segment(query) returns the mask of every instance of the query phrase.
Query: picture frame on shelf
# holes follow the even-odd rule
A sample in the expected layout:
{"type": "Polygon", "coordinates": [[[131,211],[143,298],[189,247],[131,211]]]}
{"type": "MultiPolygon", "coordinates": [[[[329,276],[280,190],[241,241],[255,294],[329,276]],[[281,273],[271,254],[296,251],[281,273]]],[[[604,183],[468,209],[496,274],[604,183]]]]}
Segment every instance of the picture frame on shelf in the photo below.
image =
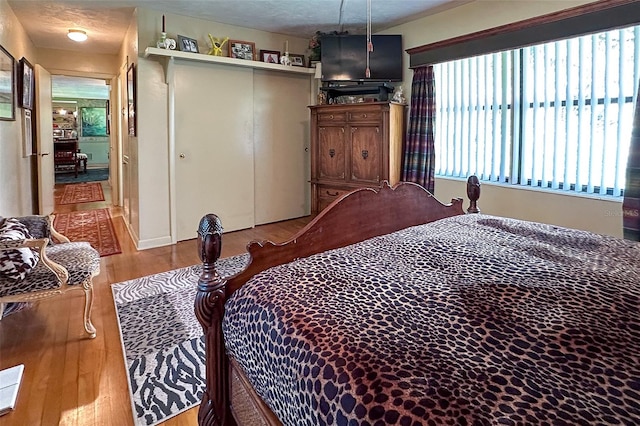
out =
{"type": "Polygon", "coordinates": [[[20,59],[19,65],[18,98],[19,102],[18,106],[30,110],[32,110],[34,106],[34,94],[35,88],[34,69],[31,63],[24,57],[20,59]]]}
{"type": "Polygon", "coordinates": [[[128,134],[131,136],[136,136],[137,132],[136,98],[136,85],[135,64],[131,63],[128,68],[127,73],[127,101],[128,105],[127,109],[128,113],[128,134]]]}
{"type": "Polygon", "coordinates": [[[305,56],[301,54],[289,54],[289,58],[291,62],[291,65],[294,66],[305,67],[305,56]]]}
{"type": "Polygon", "coordinates": [[[16,75],[16,62],[14,57],[0,45],[0,120],[15,121],[16,75]]]}
{"type": "Polygon", "coordinates": [[[254,42],[235,40],[229,40],[229,57],[245,60],[255,60],[256,53],[255,44],[254,42]]]}
{"type": "Polygon", "coordinates": [[[178,44],[179,50],[184,52],[199,53],[198,45],[197,40],[181,35],[177,35],[178,40],[178,44]]]}
{"type": "Polygon", "coordinates": [[[262,50],[261,48],[260,53],[260,60],[263,62],[268,63],[279,64],[280,62],[280,53],[279,51],[267,50],[262,50]]]}

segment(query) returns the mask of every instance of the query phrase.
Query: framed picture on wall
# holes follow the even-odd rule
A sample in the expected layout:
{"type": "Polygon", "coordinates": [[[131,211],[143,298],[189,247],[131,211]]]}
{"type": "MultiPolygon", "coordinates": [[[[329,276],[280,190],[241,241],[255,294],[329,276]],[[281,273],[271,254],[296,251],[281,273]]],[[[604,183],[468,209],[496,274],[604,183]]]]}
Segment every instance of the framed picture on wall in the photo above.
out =
{"type": "Polygon", "coordinates": [[[33,134],[32,111],[26,108],[22,110],[23,118],[23,157],[27,157],[33,155],[36,151],[34,145],[33,134]]]}
{"type": "Polygon", "coordinates": [[[80,107],[81,127],[81,135],[84,137],[107,136],[106,123],[106,107],[80,107]]]}
{"type": "Polygon", "coordinates": [[[108,99],[106,102],[106,112],[105,116],[106,124],[106,134],[109,135],[110,135],[110,102],[108,99]]]}
{"type": "Polygon", "coordinates": [[[0,45],[0,120],[15,120],[15,107],[16,67],[15,60],[13,56],[0,45]]]}
{"type": "Polygon", "coordinates": [[[35,88],[34,71],[33,67],[26,58],[22,57],[20,61],[19,71],[18,94],[19,106],[26,109],[32,110],[34,105],[34,92],[35,88]]]}
{"type": "Polygon", "coordinates": [[[255,47],[255,43],[253,42],[234,40],[229,40],[229,56],[233,58],[241,59],[246,60],[254,60],[256,54],[255,47]]]}
{"type": "Polygon", "coordinates": [[[136,136],[137,131],[136,114],[136,83],[135,64],[133,63],[129,65],[127,72],[127,79],[128,119],[128,134],[131,136],[136,136]]]}

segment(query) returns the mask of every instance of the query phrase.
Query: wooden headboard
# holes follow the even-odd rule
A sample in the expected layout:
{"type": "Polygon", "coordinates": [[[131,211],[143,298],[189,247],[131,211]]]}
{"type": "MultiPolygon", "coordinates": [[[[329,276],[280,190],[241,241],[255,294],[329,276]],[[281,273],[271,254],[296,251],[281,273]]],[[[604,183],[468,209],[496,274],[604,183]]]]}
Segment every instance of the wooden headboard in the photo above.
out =
{"type": "MultiPolygon", "coordinates": [[[[345,195],[336,200],[293,237],[284,243],[275,243],[271,241],[251,242],[246,246],[251,258],[247,268],[232,277],[221,277],[216,271],[214,262],[220,258],[222,242],[222,226],[218,217],[211,213],[202,218],[198,231],[198,251],[204,266],[199,281],[195,304],[196,315],[204,330],[206,359],[206,388],[199,411],[199,424],[204,425],[227,425],[233,422],[229,406],[229,367],[222,332],[222,322],[225,302],[229,296],[256,274],[271,267],[286,263],[318,253],[356,243],[373,237],[390,233],[398,230],[452,216],[464,214],[461,198],[453,199],[449,205],[441,203],[422,187],[416,184],[404,182],[391,187],[385,182],[379,189],[361,188],[345,195]]],[[[476,202],[480,193],[478,179],[472,176],[475,180],[469,179],[467,193],[471,200],[470,212],[478,212],[476,202]]]]}

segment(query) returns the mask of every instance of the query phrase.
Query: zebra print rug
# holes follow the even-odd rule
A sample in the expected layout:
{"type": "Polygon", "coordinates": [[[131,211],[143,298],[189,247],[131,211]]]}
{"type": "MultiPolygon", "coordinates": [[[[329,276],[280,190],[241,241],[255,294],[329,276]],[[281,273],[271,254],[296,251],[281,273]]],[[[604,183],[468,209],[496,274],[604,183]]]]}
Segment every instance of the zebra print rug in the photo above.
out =
{"type": "MultiPolygon", "coordinates": [[[[111,285],[114,299],[127,371],[135,425],[155,425],[199,404],[204,386],[204,342],[201,328],[194,314],[194,304],[197,280],[201,270],[200,264],[119,283],[111,285]]],[[[242,269],[248,261],[248,254],[218,260],[217,265],[218,272],[224,276],[232,275],[242,269]]]]}

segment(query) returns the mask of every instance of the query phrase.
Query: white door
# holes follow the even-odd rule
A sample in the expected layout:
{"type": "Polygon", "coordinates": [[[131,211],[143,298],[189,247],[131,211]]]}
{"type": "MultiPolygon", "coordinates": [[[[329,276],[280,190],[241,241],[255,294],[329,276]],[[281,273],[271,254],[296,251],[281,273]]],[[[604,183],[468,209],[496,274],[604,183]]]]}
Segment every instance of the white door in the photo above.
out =
{"type": "Polygon", "coordinates": [[[310,192],[309,129],[310,79],[307,75],[284,74],[267,71],[255,71],[254,84],[255,176],[255,224],[259,225],[308,215],[310,211],[310,192]]]}
{"type": "Polygon", "coordinates": [[[55,183],[54,166],[53,139],[52,98],[52,89],[51,74],[41,66],[37,64],[35,66],[36,100],[37,116],[36,123],[38,180],[39,213],[44,215],[52,213],[54,209],[54,187],[55,183]]]}
{"type": "Polygon", "coordinates": [[[195,238],[199,221],[205,214],[214,213],[220,217],[225,231],[230,231],[253,227],[254,221],[253,111],[253,71],[248,68],[232,67],[223,65],[195,64],[182,65],[178,61],[175,65],[175,176],[176,236],[178,241],[195,238]]]}

